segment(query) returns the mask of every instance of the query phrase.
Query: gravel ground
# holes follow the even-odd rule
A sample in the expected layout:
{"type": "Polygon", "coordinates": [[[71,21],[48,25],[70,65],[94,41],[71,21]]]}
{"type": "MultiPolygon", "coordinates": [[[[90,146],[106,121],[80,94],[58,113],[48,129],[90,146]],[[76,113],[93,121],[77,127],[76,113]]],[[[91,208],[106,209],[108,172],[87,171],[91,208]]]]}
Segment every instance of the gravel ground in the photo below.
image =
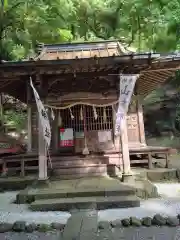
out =
{"type": "MultiPolygon", "coordinates": [[[[158,213],[165,215],[169,215],[174,216],[180,213],[180,184],[168,183],[158,183],[157,186],[159,191],[162,196],[162,199],[152,199],[141,201],[141,206],[134,208],[125,209],[112,209],[101,211],[100,210],[98,214],[100,220],[114,220],[119,218],[123,218],[133,216],[139,217],[140,218],[148,216],[152,216],[158,213]]],[[[35,222],[36,223],[44,223],[59,222],[65,224],[70,216],[69,212],[62,212],[58,211],[54,212],[32,212],[29,210],[27,205],[19,205],[11,203],[15,200],[15,197],[18,192],[8,192],[4,193],[0,193],[0,223],[1,221],[12,223],[18,220],[26,221],[29,223],[35,222]]]]}
{"type": "Polygon", "coordinates": [[[29,210],[27,205],[22,204],[20,205],[16,204],[12,204],[15,199],[16,195],[19,192],[14,191],[12,192],[0,193],[0,222],[3,222],[1,221],[12,223],[18,220],[26,221],[26,222],[30,223],[34,222],[37,223],[50,223],[55,222],[66,223],[68,218],[70,217],[70,214],[66,212],[39,212],[33,212],[29,210]]]}
{"type": "Polygon", "coordinates": [[[116,229],[111,233],[108,234],[108,231],[104,231],[100,232],[98,237],[97,240],[179,240],[180,238],[180,229],[179,227],[175,228],[163,227],[152,227],[148,228],[143,227],[139,228],[132,228],[116,229]]]}
{"type": "MultiPolygon", "coordinates": [[[[143,227],[139,228],[133,228],[115,229],[111,232],[104,230],[98,233],[97,238],[92,240],[179,240],[180,238],[180,228],[178,227],[174,228],[164,227],[152,227],[148,228],[143,227]]],[[[5,234],[0,233],[0,239],[3,240],[61,240],[63,236],[59,233],[41,233],[37,233],[30,234],[24,233],[3,233],[5,234]]]]}
{"type": "Polygon", "coordinates": [[[56,232],[44,233],[36,232],[38,233],[13,233],[15,232],[11,233],[11,232],[9,233],[0,233],[0,240],[61,240],[62,238],[61,233],[56,232]]]}
{"type": "MultiPolygon", "coordinates": [[[[166,216],[175,216],[179,213],[180,215],[180,184],[168,183],[158,183],[156,185],[162,197],[161,199],[153,199],[141,201],[141,206],[136,208],[124,209],[112,209],[103,211],[99,211],[99,220],[110,221],[112,220],[126,218],[131,216],[135,216],[139,218],[148,216],[152,216],[158,213],[162,214],[166,216]]],[[[29,210],[27,205],[21,205],[13,204],[17,192],[8,192],[4,193],[0,193],[0,222],[7,222],[12,223],[18,220],[23,220],[29,223],[35,222],[36,223],[44,223],[59,222],[64,224],[70,216],[70,214],[66,212],[32,212],[29,210]]],[[[113,230],[113,232],[109,232],[106,230],[101,231],[97,239],[107,240],[110,239],[116,240],[125,239],[129,240],[144,239],[142,240],[151,239],[176,240],[180,239],[180,228],[159,227],[153,227],[147,228],[141,227],[140,229],[136,228],[118,229],[113,230]]],[[[24,239],[35,240],[37,239],[42,240],[51,240],[61,239],[61,235],[57,232],[45,233],[41,233],[36,233],[29,234],[25,233],[0,233],[0,240],[6,239],[7,240],[26,240],[24,239]]]]}
{"type": "MultiPolygon", "coordinates": [[[[163,199],[152,199],[141,201],[141,206],[131,209],[133,208],[117,209],[110,209],[102,211],[99,211],[98,215],[100,220],[113,220],[133,216],[140,218],[148,216],[152,216],[158,213],[162,214],[166,216],[169,215],[174,216],[180,213],[180,184],[172,183],[158,183],[156,185],[163,199]]],[[[5,193],[0,193],[0,222],[7,222],[12,223],[18,220],[26,221],[29,223],[35,222],[36,223],[44,223],[59,222],[65,224],[70,216],[69,212],[62,212],[58,211],[54,212],[31,212],[28,208],[28,206],[23,204],[21,205],[11,203],[15,200],[15,197],[18,192],[7,192],[5,193]]]]}

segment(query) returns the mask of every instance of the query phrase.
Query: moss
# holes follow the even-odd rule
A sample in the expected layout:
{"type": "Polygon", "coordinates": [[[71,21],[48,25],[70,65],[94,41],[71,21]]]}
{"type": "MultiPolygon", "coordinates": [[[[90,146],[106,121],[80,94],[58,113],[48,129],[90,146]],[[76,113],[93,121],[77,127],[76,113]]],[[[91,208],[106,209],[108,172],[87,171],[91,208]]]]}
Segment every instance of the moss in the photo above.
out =
{"type": "Polygon", "coordinates": [[[130,220],[131,225],[134,226],[138,227],[142,225],[141,221],[142,220],[135,217],[131,217],[130,220]]]}
{"type": "Polygon", "coordinates": [[[125,218],[127,219],[122,219],[121,221],[123,226],[126,227],[130,226],[131,225],[130,220],[131,219],[125,218]]]}
{"type": "Polygon", "coordinates": [[[146,226],[147,227],[151,226],[152,224],[152,218],[148,217],[144,217],[142,220],[142,225],[146,226]]]}
{"type": "Polygon", "coordinates": [[[38,231],[41,232],[47,232],[53,230],[53,229],[51,224],[39,224],[37,228],[38,231]]]}

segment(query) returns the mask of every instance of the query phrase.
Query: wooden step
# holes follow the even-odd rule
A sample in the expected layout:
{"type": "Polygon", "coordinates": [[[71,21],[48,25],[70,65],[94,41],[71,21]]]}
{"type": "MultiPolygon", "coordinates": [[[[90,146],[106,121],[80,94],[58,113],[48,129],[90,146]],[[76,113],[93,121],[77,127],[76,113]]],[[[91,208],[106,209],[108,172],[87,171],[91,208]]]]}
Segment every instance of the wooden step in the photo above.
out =
{"type": "Polygon", "coordinates": [[[107,163],[104,163],[98,160],[99,159],[92,161],[93,160],[88,160],[84,161],[86,160],[77,159],[76,161],[72,160],[74,161],[68,160],[70,161],[53,161],[53,160],[51,161],[54,167],[55,166],[63,167],[76,166],[87,166],[98,165],[102,165],[107,163]]]}
{"type": "Polygon", "coordinates": [[[101,164],[101,163],[98,159],[93,161],[94,160],[85,160],[77,159],[76,161],[74,160],[70,161],[72,160],[64,161],[66,160],[60,161],[54,161],[52,158],[52,163],[53,167],[59,167],[68,166],[66,167],[73,166],[83,166],[97,164],[101,164]]]}
{"type": "Polygon", "coordinates": [[[66,198],[55,199],[37,200],[29,205],[32,211],[68,211],[75,208],[81,209],[86,208],[91,204],[97,204],[97,209],[99,210],[117,208],[123,208],[138,207],[140,206],[140,202],[139,198],[134,195],[131,195],[127,196],[115,196],[101,197],[103,196],[95,197],[86,197],[66,198]]]}
{"type": "Polygon", "coordinates": [[[102,163],[103,164],[107,164],[109,163],[109,159],[106,157],[102,157],[100,158],[99,156],[91,158],[92,157],[84,158],[79,157],[75,156],[77,157],[73,157],[55,158],[53,156],[52,160],[52,164],[53,163],[57,165],[74,164],[78,165],[79,163],[79,165],[84,164],[98,164],[102,163]]]}

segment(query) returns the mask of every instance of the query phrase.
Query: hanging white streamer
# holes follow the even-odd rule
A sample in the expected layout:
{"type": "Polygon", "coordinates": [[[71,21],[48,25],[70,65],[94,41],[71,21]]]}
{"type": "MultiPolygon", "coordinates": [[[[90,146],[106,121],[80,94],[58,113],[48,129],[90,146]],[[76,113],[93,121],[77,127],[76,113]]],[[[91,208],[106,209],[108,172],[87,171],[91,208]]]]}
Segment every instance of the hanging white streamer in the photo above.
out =
{"type": "Polygon", "coordinates": [[[104,107],[103,112],[103,119],[105,123],[107,120],[106,107],[104,107]]]}
{"type": "Polygon", "coordinates": [[[120,88],[119,103],[118,110],[116,116],[116,120],[115,133],[116,137],[119,133],[120,135],[120,126],[122,118],[123,118],[126,116],[129,106],[134,89],[134,88],[136,81],[139,76],[139,75],[135,74],[137,75],[120,75],[120,88]]]}
{"type": "Polygon", "coordinates": [[[82,122],[84,118],[83,115],[83,109],[81,105],[80,112],[80,119],[82,122]]]}
{"type": "Polygon", "coordinates": [[[97,107],[93,106],[93,111],[95,120],[97,120],[98,116],[97,113],[96,108],[97,107]]]}
{"type": "Polygon", "coordinates": [[[47,145],[48,148],[50,146],[51,138],[51,129],[48,116],[47,112],[41,100],[40,99],[39,95],[34,86],[31,77],[30,79],[30,85],[33,91],[36,103],[39,116],[41,127],[42,127],[44,140],[46,141],[47,145]]]}
{"type": "Polygon", "coordinates": [[[61,115],[59,110],[58,117],[58,126],[60,127],[62,124],[62,120],[61,115]]]}
{"type": "Polygon", "coordinates": [[[120,105],[118,108],[118,110],[116,114],[116,118],[115,133],[116,137],[120,132],[120,127],[122,119],[125,118],[125,113],[120,105]]]}
{"type": "Polygon", "coordinates": [[[51,109],[51,117],[53,121],[55,118],[54,112],[52,108],[51,109]]]}
{"type": "Polygon", "coordinates": [[[70,113],[72,121],[74,118],[74,116],[73,116],[71,108],[69,108],[70,113]]]}

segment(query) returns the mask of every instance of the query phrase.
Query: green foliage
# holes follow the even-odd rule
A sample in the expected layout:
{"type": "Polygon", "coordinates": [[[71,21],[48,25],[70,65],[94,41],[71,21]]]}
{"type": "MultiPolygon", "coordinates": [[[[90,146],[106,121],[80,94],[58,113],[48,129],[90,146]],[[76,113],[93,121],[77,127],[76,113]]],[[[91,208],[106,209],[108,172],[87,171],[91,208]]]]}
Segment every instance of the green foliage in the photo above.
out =
{"type": "MultiPolygon", "coordinates": [[[[138,51],[149,51],[164,52],[178,50],[180,49],[180,0],[174,0],[170,1],[166,0],[88,0],[0,0],[0,60],[19,60],[34,55],[37,43],[52,43],[69,42],[117,39],[126,46],[130,46],[138,51]]],[[[17,128],[23,125],[24,117],[23,113],[18,113],[8,112],[6,118],[7,121],[12,121],[17,122],[17,128]]],[[[157,90],[150,97],[145,100],[147,104],[156,102],[164,97],[162,90],[157,90]]],[[[179,89],[179,76],[173,84],[179,89]]]]}
{"type": "Polygon", "coordinates": [[[0,53],[1,59],[21,59],[33,54],[37,42],[52,43],[79,41],[89,41],[101,39],[118,39],[125,44],[133,47],[140,51],[172,51],[179,48],[180,22],[180,2],[177,0],[170,1],[164,0],[119,0],[85,0],[32,0],[0,0],[0,53]]]}
{"type": "Polygon", "coordinates": [[[27,117],[25,113],[20,111],[16,112],[13,110],[9,110],[8,112],[7,110],[4,116],[4,123],[10,126],[12,126],[18,131],[16,132],[20,132],[23,131],[21,130],[26,128],[27,117]]]}

